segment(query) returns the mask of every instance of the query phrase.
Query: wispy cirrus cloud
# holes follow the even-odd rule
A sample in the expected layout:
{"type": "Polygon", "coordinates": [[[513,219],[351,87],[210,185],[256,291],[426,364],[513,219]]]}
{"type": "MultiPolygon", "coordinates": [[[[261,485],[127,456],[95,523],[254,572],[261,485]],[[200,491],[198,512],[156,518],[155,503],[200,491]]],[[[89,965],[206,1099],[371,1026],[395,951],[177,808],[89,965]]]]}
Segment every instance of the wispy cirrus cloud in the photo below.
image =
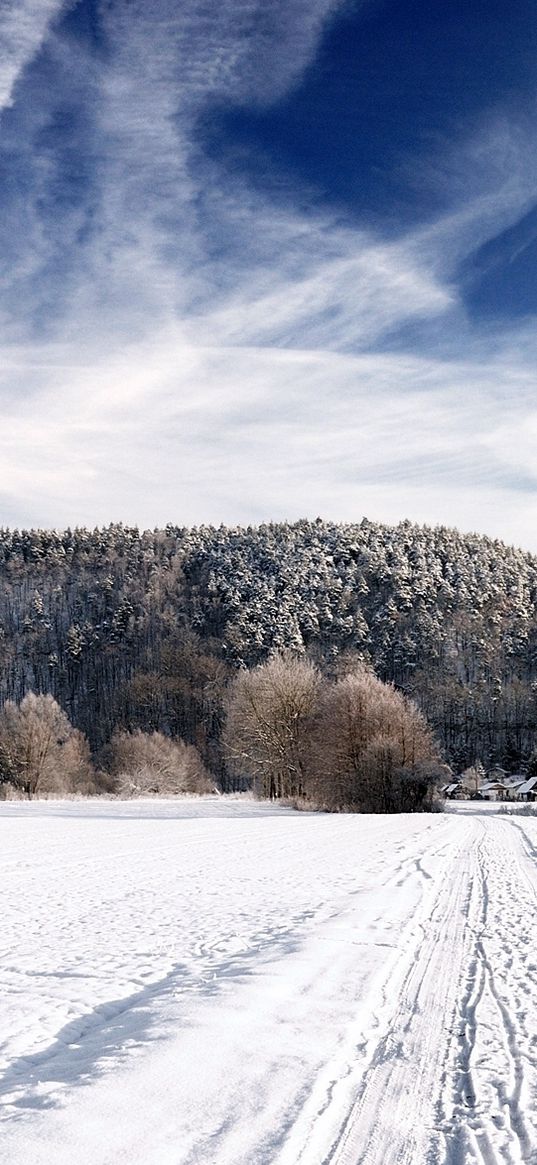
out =
{"type": "MultiPolygon", "coordinates": [[[[537,480],[530,453],[537,420],[533,378],[524,359],[517,366],[511,351],[501,361],[452,363],[397,354],[338,355],[333,352],[188,346],[175,327],[146,340],[94,356],[89,365],[69,366],[72,349],[33,351],[34,397],[12,408],[0,433],[0,462],[8,509],[24,498],[26,522],[60,523],[124,520],[149,526],[174,519],[187,508],[191,521],[252,521],[322,512],[335,519],[352,520],[364,515],[391,521],[408,512],[417,520],[488,529],[509,541],[521,540],[530,519],[537,480]],[[518,416],[506,417],[505,400],[517,388],[518,416]]],[[[23,354],[21,371],[28,375],[28,351],[23,354]]],[[[12,367],[9,376],[17,371],[17,353],[12,351],[12,367]]]]}
{"type": "Polygon", "coordinates": [[[208,331],[215,342],[249,345],[259,343],[281,347],[345,350],[362,349],[392,328],[414,318],[427,319],[443,313],[452,305],[452,293],[403,245],[384,244],[366,235],[352,234],[319,222],[316,237],[315,254],[306,265],[292,263],[282,254],[280,265],[246,275],[239,292],[227,294],[224,304],[203,315],[198,321],[198,338],[208,331]]]}
{"type": "Polygon", "coordinates": [[[537,169],[527,157],[531,126],[495,113],[427,162],[420,160],[423,183],[451,185],[444,208],[422,223],[387,233],[374,219],[355,222],[293,180],[253,183],[242,169],[206,155],[200,126],[221,106],[263,109],[283,99],[313,65],[323,33],[342,7],[336,0],[214,3],[210,0],[91,3],[74,7],[27,3],[28,31],[5,110],[0,153],[10,178],[2,193],[0,309],[4,332],[0,381],[4,418],[0,439],[4,519],[44,525],[125,519],[151,525],[166,521],[235,521],[323,512],[336,519],[409,517],[492,530],[508,538],[534,543],[530,521],[537,485],[527,452],[535,423],[532,330],[508,321],[492,336],[474,326],[467,310],[460,268],[469,253],[526,212],[537,186],[537,169]]]}

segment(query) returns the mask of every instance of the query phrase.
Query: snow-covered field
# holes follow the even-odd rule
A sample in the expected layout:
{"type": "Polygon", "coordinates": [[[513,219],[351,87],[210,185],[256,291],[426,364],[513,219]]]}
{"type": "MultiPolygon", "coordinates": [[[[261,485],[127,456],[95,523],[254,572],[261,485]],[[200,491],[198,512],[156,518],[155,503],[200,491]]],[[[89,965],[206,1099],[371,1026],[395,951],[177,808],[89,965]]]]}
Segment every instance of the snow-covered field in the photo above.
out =
{"type": "Polygon", "coordinates": [[[300,814],[236,800],[210,799],[199,801],[0,804],[1,903],[0,1155],[8,1165],[414,1165],[537,1162],[537,951],[535,933],[537,877],[537,820],[475,812],[389,818],[300,814]]]}

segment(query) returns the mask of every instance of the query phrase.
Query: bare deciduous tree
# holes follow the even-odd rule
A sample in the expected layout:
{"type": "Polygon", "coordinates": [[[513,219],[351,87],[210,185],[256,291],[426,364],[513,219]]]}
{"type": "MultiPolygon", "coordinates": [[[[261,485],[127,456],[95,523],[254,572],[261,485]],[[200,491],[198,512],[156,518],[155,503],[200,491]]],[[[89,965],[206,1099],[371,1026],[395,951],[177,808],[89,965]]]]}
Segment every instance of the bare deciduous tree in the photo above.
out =
{"type": "Polygon", "coordinates": [[[318,731],[315,770],[315,785],[319,802],[330,808],[369,811],[390,811],[413,810],[429,804],[429,793],[440,770],[440,763],[434,739],[425,719],[414,704],[390,685],[384,684],[367,669],[361,667],[325,689],[318,731]]]}
{"type": "Polygon", "coordinates": [[[132,796],[154,793],[158,794],[207,793],[215,791],[215,786],[206,769],[196,748],[177,738],[169,738],[159,732],[145,733],[138,729],[133,732],[115,732],[108,750],[110,771],[114,779],[116,791],[123,795],[132,796]]]}
{"type": "Polygon", "coordinates": [[[229,700],[225,739],[230,762],[237,772],[251,776],[261,794],[271,799],[300,797],[305,794],[310,767],[312,738],[322,682],[319,672],[309,660],[283,653],[252,670],[239,673],[232,687],[229,700]]]}
{"type": "Polygon", "coordinates": [[[0,780],[21,791],[29,797],[45,793],[95,792],[88,745],[83,735],[72,726],[67,716],[51,695],[37,695],[29,692],[18,706],[14,701],[6,701],[0,713],[0,780]]]}

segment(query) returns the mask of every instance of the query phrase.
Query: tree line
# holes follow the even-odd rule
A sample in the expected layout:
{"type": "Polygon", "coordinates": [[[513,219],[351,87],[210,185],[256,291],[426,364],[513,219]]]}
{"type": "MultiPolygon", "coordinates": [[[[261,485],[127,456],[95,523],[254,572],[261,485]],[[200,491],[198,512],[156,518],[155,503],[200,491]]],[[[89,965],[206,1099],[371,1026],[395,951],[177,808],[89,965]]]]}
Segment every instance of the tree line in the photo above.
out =
{"type": "MultiPolygon", "coordinates": [[[[237,673],[226,692],[223,748],[230,770],[263,798],[336,811],[385,812],[415,811],[434,808],[445,767],[441,764],[437,745],[423,715],[407,697],[380,681],[358,660],[337,680],[328,680],[311,661],[280,651],[266,663],[237,673]]],[[[52,696],[28,693],[19,704],[7,700],[0,712],[0,789],[5,797],[111,793],[121,796],[218,792],[195,746],[158,732],[116,730],[102,752],[100,767],[93,764],[87,739],[71,722],[52,696]]]]}
{"type": "Polygon", "coordinates": [[[180,739],[171,739],[158,732],[153,733],[116,731],[102,754],[100,766],[94,764],[87,739],[70,721],[53,697],[28,693],[19,704],[7,700],[0,712],[0,794],[6,798],[19,795],[34,797],[70,795],[88,796],[107,793],[128,796],[153,794],[168,795],[215,792],[215,785],[195,748],[180,739]]]}
{"type": "Polygon", "coordinates": [[[10,700],[18,705],[29,692],[52,696],[88,742],[95,761],[117,732],[156,734],[194,746],[223,789],[237,786],[242,779],[230,762],[224,746],[225,705],[230,684],[242,669],[252,670],[283,650],[312,662],[328,682],[339,679],[349,659],[356,658],[420,707],[438,739],[444,759],[458,772],[480,758],[487,768],[496,763],[513,772],[528,764],[537,731],[537,560],[531,555],[488,538],[403,523],[392,527],[370,522],[335,524],[318,520],[243,528],[175,527],[151,531],[117,525],[95,530],[37,531],[0,530],[0,707],[10,700]]]}

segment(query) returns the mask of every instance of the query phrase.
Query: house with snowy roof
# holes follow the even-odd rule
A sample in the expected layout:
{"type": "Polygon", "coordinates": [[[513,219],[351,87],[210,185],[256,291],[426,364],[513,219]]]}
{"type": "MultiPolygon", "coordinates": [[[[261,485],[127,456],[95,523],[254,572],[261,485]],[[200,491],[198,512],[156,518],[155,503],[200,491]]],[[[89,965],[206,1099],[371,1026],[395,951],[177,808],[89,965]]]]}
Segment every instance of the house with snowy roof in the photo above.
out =
{"type": "Polygon", "coordinates": [[[508,794],[508,788],[503,780],[487,780],[482,783],[479,790],[479,794],[482,799],[490,801],[503,801],[509,799],[508,794]]]}
{"type": "Polygon", "coordinates": [[[522,785],[519,786],[517,791],[518,795],[518,799],[533,802],[537,800],[537,775],[524,781],[522,785]]]}
{"type": "Polygon", "coordinates": [[[527,781],[527,775],[521,774],[517,774],[506,778],[504,782],[506,791],[506,800],[518,800],[520,789],[527,781]]]}
{"type": "Polygon", "coordinates": [[[441,792],[447,799],[468,799],[469,793],[460,780],[456,780],[445,785],[441,788],[441,792]]]}

